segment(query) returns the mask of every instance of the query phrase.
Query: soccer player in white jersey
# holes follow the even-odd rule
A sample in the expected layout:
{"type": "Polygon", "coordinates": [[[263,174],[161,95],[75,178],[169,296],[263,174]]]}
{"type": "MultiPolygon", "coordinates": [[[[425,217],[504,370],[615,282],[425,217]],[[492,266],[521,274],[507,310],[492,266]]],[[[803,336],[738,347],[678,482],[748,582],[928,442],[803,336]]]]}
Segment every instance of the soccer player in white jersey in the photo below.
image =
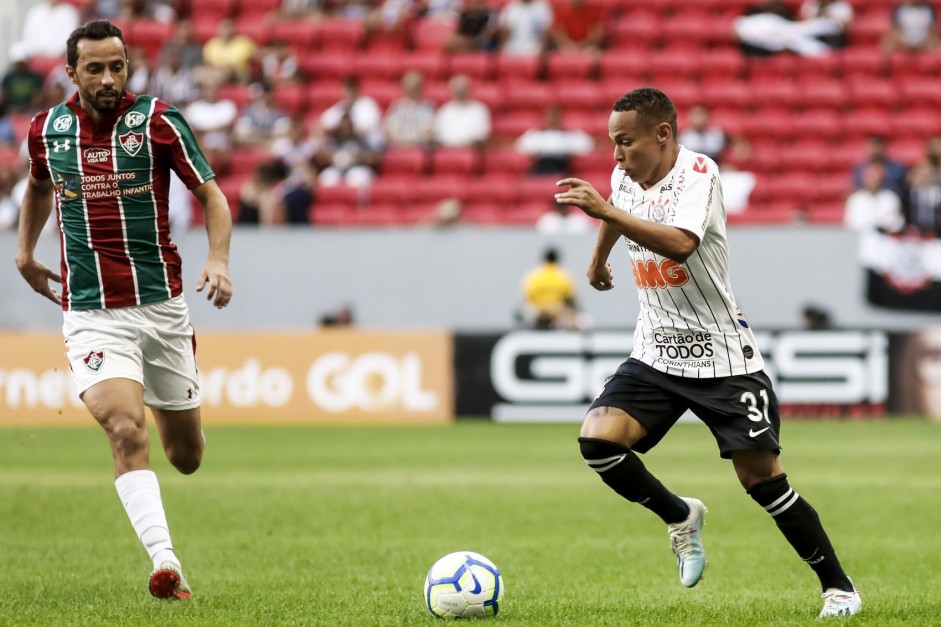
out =
{"type": "Polygon", "coordinates": [[[150,467],[145,405],[151,408],[168,460],[180,471],[189,475],[200,466],[203,449],[194,335],[182,293],[181,259],[170,237],[168,203],[171,169],[179,176],[204,207],[210,252],[196,286],[219,308],[227,306],[233,292],[227,268],[232,214],[187,123],[176,109],[150,96],[136,96],[124,90],[128,78],[127,53],[121,30],[106,21],[94,21],[77,28],[67,40],[67,74],[78,90],[73,98],[35,116],[28,137],[31,169],[21,213],[16,261],[19,271],[34,290],[63,307],[67,352],[76,386],[86,407],[107,433],[113,453],[117,492],[134,528],[154,564],[148,588],[158,598],[189,599],[191,592],[172,544],[156,475],[150,467]],[[33,257],[37,241],[55,198],[62,253],[61,276],[33,257]],[[53,290],[48,281],[62,283],[61,291],[53,290]]]}
{"type": "Polygon", "coordinates": [[[785,538],[820,579],[825,604],[819,616],[853,615],[861,608],[861,598],[842,568],[815,510],[789,484],[780,462],[778,403],[750,327],[735,302],[729,282],[725,213],[716,163],[677,144],[676,108],[663,92],[647,86],[633,91],[615,102],[608,124],[617,164],[612,176],[612,193],[607,202],[589,183],[575,178],[562,179],[557,185],[569,188],[555,195],[557,202],[576,206],[602,222],[588,274],[589,283],[599,291],[614,288],[609,256],[618,239],[625,238],[640,302],[633,352],[606,383],[585,417],[579,440],[582,455],[604,482],[622,497],[648,508],[667,524],[682,584],[692,588],[701,578],[706,562],[701,533],[706,508],[700,500],[674,495],[647,470],[638,456],[654,447],[685,411],[692,410],[714,433],[722,458],[730,459],[745,492],[770,514],[785,538]]]}

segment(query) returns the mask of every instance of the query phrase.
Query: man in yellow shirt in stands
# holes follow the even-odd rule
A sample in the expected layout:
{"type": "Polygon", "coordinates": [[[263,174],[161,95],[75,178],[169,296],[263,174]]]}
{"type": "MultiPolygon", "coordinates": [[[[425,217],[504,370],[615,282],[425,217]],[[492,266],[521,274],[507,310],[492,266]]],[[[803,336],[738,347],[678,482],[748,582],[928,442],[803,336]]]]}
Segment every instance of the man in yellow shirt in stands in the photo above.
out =
{"type": "Polygon", "coordinates": [[[575,288],[573,278],[558,265],[559,255],[556,249],[550,248],[545,251],[542,265],[532,270],[525,276],[523,284],[524,299],[523,318],[526,323],[535,328],[546,329],[564,327],[568,326],[565,321],[575,309],[575,288]]]}

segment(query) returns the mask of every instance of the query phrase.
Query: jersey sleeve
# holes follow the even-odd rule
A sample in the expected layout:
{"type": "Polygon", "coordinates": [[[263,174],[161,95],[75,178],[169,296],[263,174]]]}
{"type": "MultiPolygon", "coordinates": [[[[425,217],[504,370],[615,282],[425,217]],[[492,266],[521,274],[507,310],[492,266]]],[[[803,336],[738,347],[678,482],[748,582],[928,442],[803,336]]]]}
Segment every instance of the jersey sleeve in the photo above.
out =
{"type": "MultiPolygon", "coordinates": [[[[718,168],[713,160],[695,153],[681,175],[685,174],[685,188],[678,189],[673,226],[691,232],[701,240],[715,210],[715,203],[720,201],[718,168]]],[[[676,186],[684,185],[684,181],[677,181],[676,186]]]]}
{"type": "Polygon", "coordinates": [[[163,112],[156,116],[151,130],[153,142],[160,147],[169,160],[171,166],[189,190],[197,187],[215,176],[196,140],[193,131],[178,109],[168,105],[163,112]]]}
{"type": "Polygon", "coordinates": [[[46,156],[46,148],[43,138],[43,127],[50,112],[44,111],[33,118],[30,124],[27,136],[27,145],[29,157],[30,173],[35,179],[42,180],[50,178],[46,156]]]}

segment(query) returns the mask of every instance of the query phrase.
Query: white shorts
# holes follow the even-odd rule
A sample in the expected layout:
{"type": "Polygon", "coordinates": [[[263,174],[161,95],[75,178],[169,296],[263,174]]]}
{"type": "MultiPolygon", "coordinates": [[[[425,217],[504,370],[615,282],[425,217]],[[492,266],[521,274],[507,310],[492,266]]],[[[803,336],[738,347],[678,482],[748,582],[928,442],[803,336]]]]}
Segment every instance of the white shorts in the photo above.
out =
{"type": "Polygon", "coordinates": [[[169,300],[157,303],[121,308],[64,312],[63,332],[69,361],[79,395],[97,383],[108,379],[124,378],[136,381],[144,387],[144,404],[157,409],[184,410],[198,407],[200,402],[195,355],[195,334],[189,322],[188,309],[181,295],[169,300]]]}

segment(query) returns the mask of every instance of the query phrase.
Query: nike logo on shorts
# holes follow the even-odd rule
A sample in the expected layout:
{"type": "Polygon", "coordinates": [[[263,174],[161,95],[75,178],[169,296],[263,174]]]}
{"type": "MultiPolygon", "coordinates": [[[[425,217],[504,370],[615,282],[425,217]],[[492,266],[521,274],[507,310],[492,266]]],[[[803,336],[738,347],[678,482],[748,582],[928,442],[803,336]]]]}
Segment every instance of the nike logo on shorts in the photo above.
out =
{"type": "Polygon", "coordinates": [[[771,427],[766,427],[762,429],[757,431],[756,431],[752,429],[749,430],[749,436],[751,437],[755,437],[768,430],[771,427]]]}

